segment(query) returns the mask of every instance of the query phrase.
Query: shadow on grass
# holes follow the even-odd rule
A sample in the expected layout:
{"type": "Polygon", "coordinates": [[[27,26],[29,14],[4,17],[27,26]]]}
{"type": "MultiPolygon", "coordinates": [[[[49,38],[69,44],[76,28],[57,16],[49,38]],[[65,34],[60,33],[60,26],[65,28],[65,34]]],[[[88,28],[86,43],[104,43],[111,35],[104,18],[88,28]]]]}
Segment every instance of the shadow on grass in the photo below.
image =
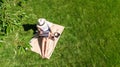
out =
{"type": "Polygon", "coordinates": [[[33,34],[35,34],[37,29],[36,26],[36,24],[24,24],[22,25],[24,29],[24,31],[28,31],[32,29],[33,30],[33,34]]]}
{"type": "MultiPolygon", "coordinates": [[[[24,24],[22,25],[24,29],[24,31],[28,31],[32,29],[33,30],[33,34],[34,34],[33,38],[37,38],[37,41],[35,41],[39,43],[38,44],[40,48],[40,52],[42,53],[42,43],[43,37],[40,37],[36,32],[37,29],[36,24],[24,24]]],[[[21,46],[18,46],[19,50],[21,47],[21,46]]],[[[22,47],[24,49],[25,51],[25,47],[22,47]]],[[[31,47],[32,47],[32,46],[31,45],[31,47]]]]}

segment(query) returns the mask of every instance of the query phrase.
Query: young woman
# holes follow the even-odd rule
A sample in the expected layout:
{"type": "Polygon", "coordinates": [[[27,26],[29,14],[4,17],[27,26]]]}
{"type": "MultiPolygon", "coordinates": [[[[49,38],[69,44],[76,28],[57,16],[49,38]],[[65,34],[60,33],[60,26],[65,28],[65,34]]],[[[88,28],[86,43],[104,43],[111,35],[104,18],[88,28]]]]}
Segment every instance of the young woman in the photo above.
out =
{"type": "Polygon", "coordinates": [[[39,18],[41,19],[38,19],[37,29],[38,29],[39,36],[42,37],[42,45],[41,52],[42,50],[41,54],[44,59],[45,57],[46,49],[47,39],[52,37],[54,40],[54,34],[53,36],[52,32],[50,28],[52,25],[53,24],[49,22],[45,19],[43,18],[39,18]]]}

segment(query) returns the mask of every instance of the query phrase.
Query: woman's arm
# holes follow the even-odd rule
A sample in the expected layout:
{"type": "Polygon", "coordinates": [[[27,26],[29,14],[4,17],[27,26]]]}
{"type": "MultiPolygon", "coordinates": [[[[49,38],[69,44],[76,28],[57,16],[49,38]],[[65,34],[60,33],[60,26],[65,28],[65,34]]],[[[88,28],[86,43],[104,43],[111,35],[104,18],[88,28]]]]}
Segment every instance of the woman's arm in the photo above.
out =
{"type": "Polygon", "coordinates": [[[37,24],[37,29],[39,34],[43,34],[43,31],[40,29],[38,25],[37,24]]]}

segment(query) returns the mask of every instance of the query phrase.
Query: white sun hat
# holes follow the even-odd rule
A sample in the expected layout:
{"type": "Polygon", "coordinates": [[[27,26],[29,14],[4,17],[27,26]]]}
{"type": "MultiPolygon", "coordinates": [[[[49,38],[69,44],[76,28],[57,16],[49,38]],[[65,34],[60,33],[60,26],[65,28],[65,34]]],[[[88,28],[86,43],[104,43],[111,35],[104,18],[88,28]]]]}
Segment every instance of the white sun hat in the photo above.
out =
{"type": "Polygon", "coordinates": [[[38,22],[37,27],[43,30],[44,31],[48,30],[49,29],[47,23],[46,24],[46,19],[42,18],[38,19],[38,22]]]}
{"type": "Polygon", "coordinates": [[[44,25],[46,20],[44,18],[40,18],[39,20],[38,18],[38,23],[40,26],[44,25]]]}

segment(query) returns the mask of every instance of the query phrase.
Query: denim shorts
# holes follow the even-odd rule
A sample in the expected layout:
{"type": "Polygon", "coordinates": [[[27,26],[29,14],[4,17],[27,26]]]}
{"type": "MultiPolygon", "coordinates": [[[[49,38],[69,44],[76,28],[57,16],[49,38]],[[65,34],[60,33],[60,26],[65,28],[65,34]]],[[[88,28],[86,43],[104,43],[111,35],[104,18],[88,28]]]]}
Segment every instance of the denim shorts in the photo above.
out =
{"type": "Polygon", "coordinates": [[[50,30],[46,30],[48,31],[43,31],[43,34],[39,35],[43,37],[48,37],[49,35],[50,30]]]}

